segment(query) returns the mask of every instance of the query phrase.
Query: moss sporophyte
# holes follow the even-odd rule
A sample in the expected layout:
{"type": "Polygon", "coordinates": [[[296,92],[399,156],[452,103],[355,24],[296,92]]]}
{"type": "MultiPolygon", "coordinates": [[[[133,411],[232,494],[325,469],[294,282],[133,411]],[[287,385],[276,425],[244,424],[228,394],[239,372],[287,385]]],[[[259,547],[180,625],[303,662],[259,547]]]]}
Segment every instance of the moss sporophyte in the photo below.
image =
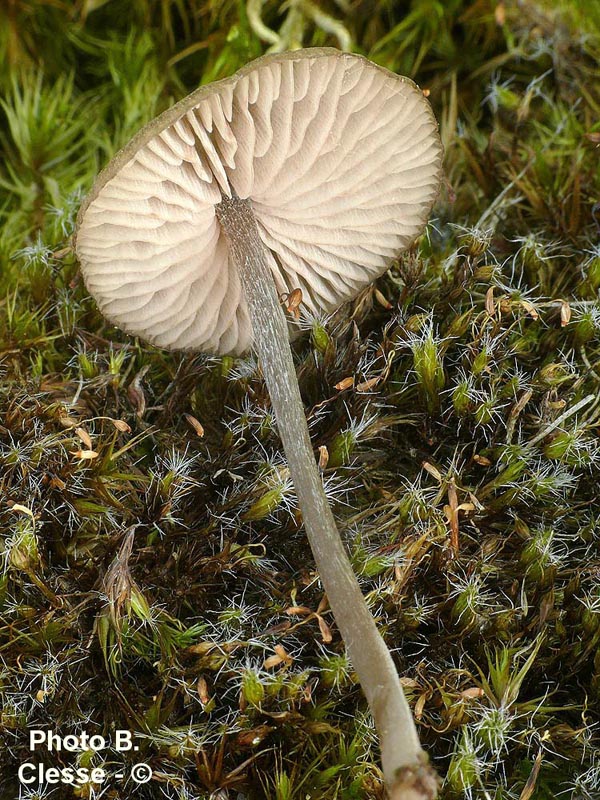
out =
{"type": "MultiPolygon", "coordinates": [[[[335,309],[375,279],[421,233],[439,189],[442,151],[437,125],[426,98],[412,82],[359,57],[331,49],[317,48],[267,56],[248,65],[229,79],[199,89],[140,131],[103,171],[81,209],[75,244],[86,284],[105,316],[128,332],[139,335],[159,347],[238,355],[254,347],[266,382],[305,527],[324,589],[366,696],[379,734],[385,780],[391,797],[406,800],[437,796],[437,779],[424,754],[394,664],[364,600],[330,510],[311,443],[289,343],[300,304],[313,314],[335,309]]],[[[262,685],[245,679],[248,702],[260,702],[262,685]]],[[[431,402],[441,387],[438,369],[427,377],[431,402]]]]}

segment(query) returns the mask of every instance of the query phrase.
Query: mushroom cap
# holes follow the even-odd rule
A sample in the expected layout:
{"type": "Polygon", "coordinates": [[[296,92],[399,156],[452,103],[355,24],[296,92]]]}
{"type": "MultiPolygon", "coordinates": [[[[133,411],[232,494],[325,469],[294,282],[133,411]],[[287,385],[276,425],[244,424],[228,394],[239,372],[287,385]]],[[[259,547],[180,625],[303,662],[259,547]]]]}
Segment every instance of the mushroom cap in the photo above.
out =
{"type": "Polygon", "coordinates": [[[106,317],[117,326],[162,348],[242,354],[252,343],[252,329],[238,273],[214,208],[227,196],[250,200],[278,293],[301,289],[303,302],[312,313],[333,311],[384,272],[423,230],[440,185],[442,150],[437,123],[427,100],[415,84],[361,57],[329,48],[310,48],[258,58],[229,78],[200,88],[148,124],[118,153],[100,175],[79,212],[75,246],[86,285],[106,317]]]}

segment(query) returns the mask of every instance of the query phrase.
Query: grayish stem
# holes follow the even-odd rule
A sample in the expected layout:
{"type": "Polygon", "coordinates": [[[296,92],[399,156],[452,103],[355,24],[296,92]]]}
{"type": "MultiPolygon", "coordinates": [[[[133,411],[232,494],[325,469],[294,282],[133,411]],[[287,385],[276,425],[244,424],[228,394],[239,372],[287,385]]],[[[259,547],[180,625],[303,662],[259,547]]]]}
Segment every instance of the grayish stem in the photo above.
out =
{"type": "Polygon", "coordinates": [[[224,198],[215,210],[228,239],[246,297],[254,334],[254,342],[268,389],[288,464],[317,568],[348,653],[366,696],[379,736],[384,776],[391,797],[395,800],[430,800],[437,795],[437,780],[420,745],[410,708],[405,698],[394,663],[365,602],[338,531],[324,491],[311,443],[291,352],[287,327],[250,202],[246,200],[224,198]]]}

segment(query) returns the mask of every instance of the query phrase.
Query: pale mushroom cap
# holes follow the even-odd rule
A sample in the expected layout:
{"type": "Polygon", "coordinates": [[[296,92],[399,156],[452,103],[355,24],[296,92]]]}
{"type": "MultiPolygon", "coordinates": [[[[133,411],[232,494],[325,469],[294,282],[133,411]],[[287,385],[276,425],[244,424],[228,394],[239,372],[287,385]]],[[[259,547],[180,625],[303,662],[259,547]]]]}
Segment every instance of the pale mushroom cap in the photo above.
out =
{"type": "Polygon", "coordinates": [[[224,197],[250,198],[278,292],[302,291],[302,302],[314,313],[333,310],[383,273],[423,230],[439,188],[442,153],[437,124],[427,100],[413,82],[389,72],[362,57],[327,48],[314,48],[262,57],[229,78],[196,91],[141,130],[100,175],[80,211],[76,247],[86,285],[107,318],[126,331],[164,348],[202,350],[221,354],[243,352],[252,344],[252,331],[240,281],[214,208],[224,197]]]}

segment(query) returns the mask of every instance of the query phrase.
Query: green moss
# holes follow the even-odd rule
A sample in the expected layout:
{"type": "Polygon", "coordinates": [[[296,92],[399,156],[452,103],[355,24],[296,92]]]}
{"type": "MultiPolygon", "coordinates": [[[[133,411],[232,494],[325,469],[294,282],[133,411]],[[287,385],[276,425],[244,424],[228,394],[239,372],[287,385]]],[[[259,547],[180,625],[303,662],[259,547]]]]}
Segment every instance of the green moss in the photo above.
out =
{"type": "MultiPolygon", "coordinates": [[[[383,798],[374,740],[364,703],[316,578],[265,390],[255,360],[166,354],[129,338],[105,322],[84,289],[70,242],[77,210],[98,169],[146,120],[203,82],[227,75],[277,42],[348,46],[416,79],[430,94],[445,145],[446,182],[426,234],[377,285],[382,298],[369,291],[294,344],[315,453],[321,452],[324,481],[367,599],[396,658],[427,749],[445,779],[441,798],[596,797],[600,789],[597,730],[600,708],[598,561],[600,556],[599,341],[598,167],[600,22],[593,2],[526,2],[296,3],[175,0],[9,3],[0,8],[0,727],[0,795],[15,798],[17,765],[29,759],[30,728],[110,733],[115,727],[136,732],[139,753],[79,754],[78,761],[127,771],[136,760],[148,761],[158,778],[143,787],[144,798],[208,798],[220,789],[261,800],[383,798]]],[[[114,789],[126,800],[143,790],[115,782],[114,789]]],[[[38,760],[55,766],[55,755],[37,751],[38,760]]],[[[55,798],[73,798],[73,789],[60,787],[55,798]]]]}

